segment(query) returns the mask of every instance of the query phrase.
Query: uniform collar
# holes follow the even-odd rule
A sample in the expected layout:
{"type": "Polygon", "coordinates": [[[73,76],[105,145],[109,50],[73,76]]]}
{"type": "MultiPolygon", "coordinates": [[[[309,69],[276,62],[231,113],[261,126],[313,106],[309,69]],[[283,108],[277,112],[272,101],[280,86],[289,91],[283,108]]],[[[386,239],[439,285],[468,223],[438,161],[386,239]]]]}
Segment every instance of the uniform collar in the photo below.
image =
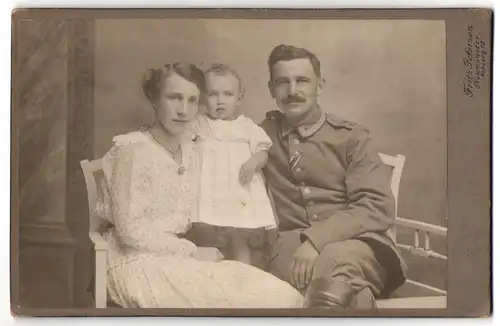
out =
{"type": "Polygon", "coordinates": [[[322,127],[326,120],[326,115],[321,108],[317,108],[319,109],[311,116],[304,121],[300,126],[296,127],[287,122],[286,118],[283,119],[281,132],[284,137],[294,131],[297,131],[299,135],[303,138],[309,137],[313,135],[322,127]]]}

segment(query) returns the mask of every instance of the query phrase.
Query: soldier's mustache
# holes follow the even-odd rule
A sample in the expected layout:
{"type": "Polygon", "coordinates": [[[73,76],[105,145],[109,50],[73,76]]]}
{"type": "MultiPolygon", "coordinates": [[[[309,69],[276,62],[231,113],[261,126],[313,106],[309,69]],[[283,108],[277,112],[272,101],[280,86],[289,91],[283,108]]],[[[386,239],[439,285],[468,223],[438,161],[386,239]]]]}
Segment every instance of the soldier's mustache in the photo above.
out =
{"type": "Polygon", "coordinates": [[[289,96],[283,101],[287,104],[292,103],[299,102],[299,103],[307,101],[305,99],[299,96],[289,96]]]}

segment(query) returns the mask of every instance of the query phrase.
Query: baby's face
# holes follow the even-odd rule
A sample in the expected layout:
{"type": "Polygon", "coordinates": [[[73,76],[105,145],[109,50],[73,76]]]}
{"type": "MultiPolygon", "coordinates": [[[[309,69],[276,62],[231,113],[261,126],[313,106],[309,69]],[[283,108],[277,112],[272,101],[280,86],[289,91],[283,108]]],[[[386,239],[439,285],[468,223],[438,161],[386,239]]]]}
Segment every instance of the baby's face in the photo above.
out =
{"type": "Polygon", "coordinates": [[[230,73],[227,73],[223,75],[219,75],[214,73],[208,73],[206,76],[206,87],[207,109],[209,115],[215,119],[230,120],[236,117],[241,100],[240,85],[238,79],[230,73]]]}

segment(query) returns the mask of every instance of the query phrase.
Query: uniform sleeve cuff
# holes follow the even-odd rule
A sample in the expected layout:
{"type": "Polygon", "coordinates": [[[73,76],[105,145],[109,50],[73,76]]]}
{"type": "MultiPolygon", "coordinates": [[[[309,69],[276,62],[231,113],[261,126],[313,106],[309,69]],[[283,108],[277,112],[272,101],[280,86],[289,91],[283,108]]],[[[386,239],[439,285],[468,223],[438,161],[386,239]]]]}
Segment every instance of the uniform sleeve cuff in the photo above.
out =
{"type": "Polygon", "coordinates": [[[316,249],[319,252],[326,246],[327,242],[316,232],[314,228],[310,227],[310,228],[304,231],[300,234],[300,239],[302,243],[306,241],[309,241],[316,249]]]}

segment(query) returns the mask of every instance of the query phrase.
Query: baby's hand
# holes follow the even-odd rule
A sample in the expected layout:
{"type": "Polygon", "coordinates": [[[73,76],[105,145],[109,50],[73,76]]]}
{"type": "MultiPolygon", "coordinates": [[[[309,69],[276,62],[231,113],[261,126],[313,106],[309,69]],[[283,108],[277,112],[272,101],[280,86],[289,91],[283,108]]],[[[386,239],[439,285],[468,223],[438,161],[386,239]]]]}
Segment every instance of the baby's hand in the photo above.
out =
{"type": "Polygon", "coordinates": [[[249,159],[248,161],[243,164],[240,170],[239,178],[242,185],[245,185],[249,183],[252,179],[257,169],[257,165],[255,161],[256,160],[249,159]]]}

